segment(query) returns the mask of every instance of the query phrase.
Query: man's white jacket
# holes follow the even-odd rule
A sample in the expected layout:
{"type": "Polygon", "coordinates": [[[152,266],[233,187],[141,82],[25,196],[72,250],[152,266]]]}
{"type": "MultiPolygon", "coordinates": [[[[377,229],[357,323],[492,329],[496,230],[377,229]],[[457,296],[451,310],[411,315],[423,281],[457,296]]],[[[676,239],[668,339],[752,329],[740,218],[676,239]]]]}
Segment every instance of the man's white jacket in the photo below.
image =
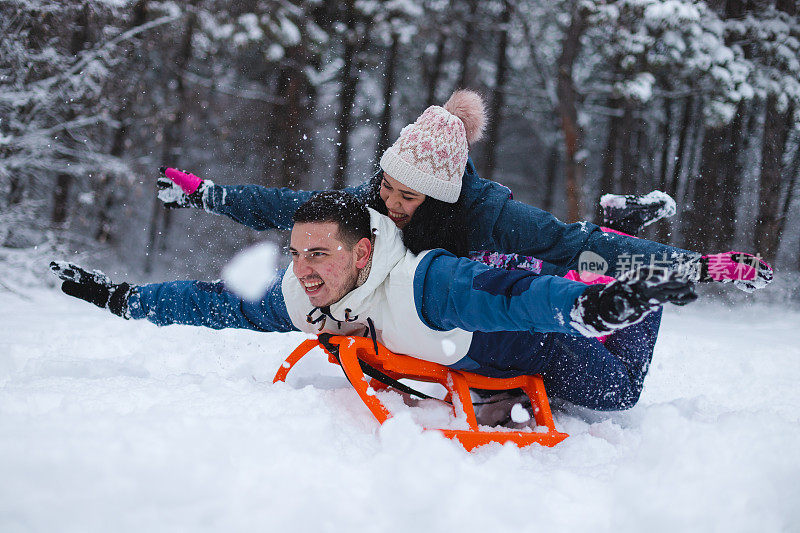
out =
{"type": "Polygon", "coordinates": [[[472,332],[457,328],[442,332],[432,329],[422,321],[415,303],[413,281],[418,265],[428,252],[414,255],[403,245],[401,232],[390,219],[370,209],[371,224],[375,238],[369,275],[365,282],[325,310],[312,305],[290,264],[282,280],[282,290],[288,313],[293,325],[303,332],[316,334],[325,332],[337,335],[354,335],[369,336],[373,327],[378,341],[396,353],[411,354],[422,359],[447,365],[454,363],[465,356],[471,344],[472,332]]]}

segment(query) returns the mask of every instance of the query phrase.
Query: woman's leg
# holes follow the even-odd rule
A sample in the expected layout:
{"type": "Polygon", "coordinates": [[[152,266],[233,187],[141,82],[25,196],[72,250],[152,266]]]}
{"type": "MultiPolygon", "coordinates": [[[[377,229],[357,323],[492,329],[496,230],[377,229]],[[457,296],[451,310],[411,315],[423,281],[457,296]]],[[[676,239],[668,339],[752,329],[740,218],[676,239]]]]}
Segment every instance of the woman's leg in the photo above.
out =
{"type": "Polygon", "coordinates": [[[600,202],[603,213],[603,229],[612,228],[618,233],[634,236],[641,232],[644,227],[653,223],[662,218],[674,216],[676,212],[675,200],[665,193],[658,191],[653,191],[643,196],[606,194],[601,197],[600,202]]]}
{"type": "Polygon", "coordinates": [[[551,359],[542,374],[548,394],[584,407],[599,410],[618,410],[631,408],[638,401],[651,360],[660,324],[661,310],[647,316],[642,322],[621,330],[608,338],[604,344],[592,339],[553,334],[551,359]]]}
{"type": "Polygon", "coordinates": [[[613,233],[617,234],[631,237],[638,238],[636,235],[627,233],[624,232],[613,228],[604,226],[600,226],[601,230],[603,230],[603,232],[609,233],[613,233]]]}

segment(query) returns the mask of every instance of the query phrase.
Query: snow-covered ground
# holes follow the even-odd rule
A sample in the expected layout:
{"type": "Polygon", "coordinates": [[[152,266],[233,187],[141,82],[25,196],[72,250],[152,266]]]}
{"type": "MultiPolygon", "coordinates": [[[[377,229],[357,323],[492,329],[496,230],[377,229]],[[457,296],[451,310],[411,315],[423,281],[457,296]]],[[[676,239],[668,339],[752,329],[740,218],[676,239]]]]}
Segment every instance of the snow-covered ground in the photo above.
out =
{"type": "Polygon", "coordinates": [[[572,435],[554,448],[491,445],[470,453],[434,433],[422,433],[407,408],[380,429],[337,369],[318,356],[301,361],[286,384],[271,385],[273,372],[303,336],[215,330],[178,326],[159,328],[145,322],[125,321],[58,292],[39,289],[20,294],[0,292],[0,531],[458,531],[462,532],[593,531],[800,531],[800,313],[776,306],[730,309],[708,301],[666,312],[654,360],[640,404],[626,413],[596,413],[563,406],[556,408],[556,426],[572,435]]]}

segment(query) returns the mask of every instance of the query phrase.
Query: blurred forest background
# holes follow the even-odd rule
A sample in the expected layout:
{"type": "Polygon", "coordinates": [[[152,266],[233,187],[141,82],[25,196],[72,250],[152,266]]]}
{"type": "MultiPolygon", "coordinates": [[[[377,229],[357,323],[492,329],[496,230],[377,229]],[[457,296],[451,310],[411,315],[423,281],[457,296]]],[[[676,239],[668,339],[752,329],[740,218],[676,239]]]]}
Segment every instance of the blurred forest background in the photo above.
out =
{"type": "Polygon", "coordinates": [[[490,119],[486,137],[470,151],[481,175],[509,185],[518,199],[542,208],[567,221],[597,220],[597,200],[602,193],[641,193],[660,188],[678,200],[678,216],[649,230],[649,237],[708,253],[736,249],[758,252],[784,272],[800,268],[800,211],[797,192],[800,169],[800,23],[795,0],[460,0],[242,0],[238,1],[0,0],[0,261],[21,260],[23,250],[37,250],[42,260],[78,252],[93,259],[86,266],[112,266],[133,281],[170,277],[213,278],[237,250],[257,240],[282,237],[247,230],[229,220],[193,210],[165,211],[155,197],[158,166],[180,167],[221,184],[249,183],[300,188],[330,188],[358,182],[374,172],[380,152],[430,104],[442,104],[455,88],[470,87],[484,94],[490,119]]]}

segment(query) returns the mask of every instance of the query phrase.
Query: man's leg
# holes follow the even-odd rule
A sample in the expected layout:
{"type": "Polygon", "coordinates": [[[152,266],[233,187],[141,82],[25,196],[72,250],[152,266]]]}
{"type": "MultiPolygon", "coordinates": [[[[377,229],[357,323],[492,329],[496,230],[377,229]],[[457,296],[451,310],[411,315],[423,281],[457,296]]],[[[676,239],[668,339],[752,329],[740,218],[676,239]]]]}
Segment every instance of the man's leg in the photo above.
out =
{"type": "Polygon", "coordinates": [[[650,363],[660,324],[661,314],[660,310],[649,315],[641,322],[612,334],[604,344],[592,339],[553,334],[551,359],[542,374],[547,391],[549,395],[589,408],[599,410],[618,410],[631,408],[638,401],[650,363]]]}

